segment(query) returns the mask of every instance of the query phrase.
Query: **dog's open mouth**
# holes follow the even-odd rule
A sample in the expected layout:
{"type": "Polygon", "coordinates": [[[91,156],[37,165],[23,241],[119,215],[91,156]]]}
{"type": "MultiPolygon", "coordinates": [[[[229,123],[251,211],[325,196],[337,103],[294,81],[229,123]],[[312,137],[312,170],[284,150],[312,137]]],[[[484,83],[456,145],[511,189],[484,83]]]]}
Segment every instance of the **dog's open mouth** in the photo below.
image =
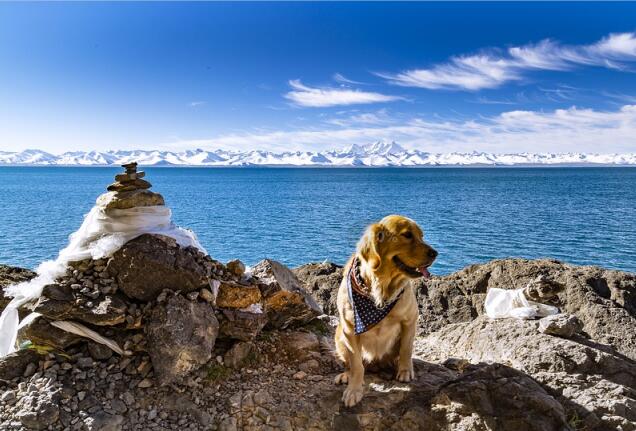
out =
{"type": "Polygon", "coordinates": [[[403,262],[396,256],[394,256],[393,259],[394,262],[398,268],[410,276],[416,278],[422,277],[426,278],[430,278],[432,276],[428,270],[429,265],[417,267],[411,267],[407,265],[403,262]]]}

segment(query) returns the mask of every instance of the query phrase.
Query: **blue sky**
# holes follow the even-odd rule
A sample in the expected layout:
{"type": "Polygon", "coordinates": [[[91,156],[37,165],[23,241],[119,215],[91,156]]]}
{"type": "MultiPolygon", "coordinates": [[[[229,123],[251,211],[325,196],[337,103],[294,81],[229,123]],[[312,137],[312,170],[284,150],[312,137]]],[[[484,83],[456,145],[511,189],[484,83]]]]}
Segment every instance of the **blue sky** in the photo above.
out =
{"type": "Polygon", "coordinates": [[[636,152],[636,3],[391,3],[0,3],[0,150],[17,151],[33,147],[56,153],[71,150],[232,148],[236,149],[319,150],[393,139],[408,147],[438,152],[477,150],[499,152],[534,151],[636,152]]]}

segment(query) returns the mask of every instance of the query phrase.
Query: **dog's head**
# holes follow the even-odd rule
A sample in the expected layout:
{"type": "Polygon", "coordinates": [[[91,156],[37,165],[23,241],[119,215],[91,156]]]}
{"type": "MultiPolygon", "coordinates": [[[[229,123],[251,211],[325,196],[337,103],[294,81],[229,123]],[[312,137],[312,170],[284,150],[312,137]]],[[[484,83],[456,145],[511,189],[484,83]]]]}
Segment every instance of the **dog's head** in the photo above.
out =
{"type": "Polygon", "coordinates": [[[423,231],[412,219],[397,215],[391,215],[368,227],[368,228],[358,244],[357,253],[362,265],[362,270],[371,281],[371,294],[379,306],[391,301],[403,286],[404,282],[411,278],[430,277],[428,269],[435,259],[438,253],[423,240],[423,231]]]}

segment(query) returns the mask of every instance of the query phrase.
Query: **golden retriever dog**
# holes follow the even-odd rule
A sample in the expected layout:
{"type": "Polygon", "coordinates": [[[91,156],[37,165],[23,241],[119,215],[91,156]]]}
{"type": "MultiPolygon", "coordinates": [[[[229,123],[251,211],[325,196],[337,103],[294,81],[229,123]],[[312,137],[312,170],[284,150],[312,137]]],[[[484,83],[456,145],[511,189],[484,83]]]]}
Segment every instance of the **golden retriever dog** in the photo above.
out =
{"type": "Polygon", "coordinates": [[[354,406],[362,399],[363,391],[365,363],[390,364],[396,366],[396,379],[402,382],[410,382],[414,377],[412,354],[418,311],[415,294],[410,279],[431,276],[427,269],[437,257],[437,252],[423,240],[423,232],[413,220],[399,215],[391,215],[368,227],[358,244],[356,251],[346,264],[337,299],[339,322],[335,336],[336,355],[345,363],[345,371],[335,378],[336,384],[347,384],[342,397],[344,404],[348,407],[354,406]]]}

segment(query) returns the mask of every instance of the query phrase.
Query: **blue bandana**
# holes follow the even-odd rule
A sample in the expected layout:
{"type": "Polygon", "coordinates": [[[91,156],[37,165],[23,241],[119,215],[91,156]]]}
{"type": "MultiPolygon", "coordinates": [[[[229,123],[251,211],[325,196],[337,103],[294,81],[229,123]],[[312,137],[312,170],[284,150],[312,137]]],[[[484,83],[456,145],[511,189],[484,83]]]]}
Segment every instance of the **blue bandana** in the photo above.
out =
{"type": "Polygon", "coordinates": [[[356,276],[357,264],[357,260],[354,260],[347,276],[347,285],[349,297],[354,313],[354,323],[356,335],[366,332],[386,317],[394,307],[402,295],[403,291],[399,294],[395,300],[382,308],[378,308],[370,297],[360,291],[358,286],[360,283],[354,279],[352,284],[352,278],[356,276]]]}

